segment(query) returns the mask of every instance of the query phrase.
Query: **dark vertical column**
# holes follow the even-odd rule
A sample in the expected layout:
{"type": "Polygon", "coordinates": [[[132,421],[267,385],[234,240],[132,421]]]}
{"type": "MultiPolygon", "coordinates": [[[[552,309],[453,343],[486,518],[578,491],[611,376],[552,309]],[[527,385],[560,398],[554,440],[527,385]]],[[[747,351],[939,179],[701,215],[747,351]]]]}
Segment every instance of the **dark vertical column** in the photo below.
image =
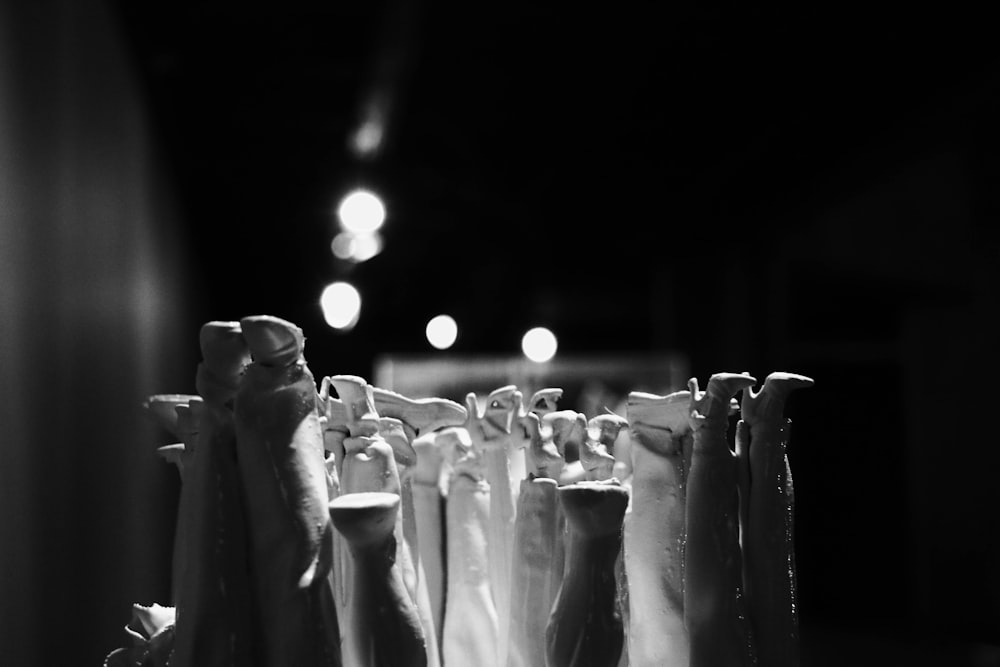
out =
{"type": "Polygon", "coordinates": [[[185,324],[181,246],[144,119],[141,98],[112,15],[100,0],[42,0],[0,5],[0,268],[0,501],[0,653],[9,664],[89,662],[98,665],[105,654],[125,640],[121,628],[130,616],[132,602],[168,601],[176,473],[156,457],[155,448],[170,441],[141,412],[142,397],[165,391],[191,391],[196,360],[196,346],[183,353],[193,330],[185,324]]]}

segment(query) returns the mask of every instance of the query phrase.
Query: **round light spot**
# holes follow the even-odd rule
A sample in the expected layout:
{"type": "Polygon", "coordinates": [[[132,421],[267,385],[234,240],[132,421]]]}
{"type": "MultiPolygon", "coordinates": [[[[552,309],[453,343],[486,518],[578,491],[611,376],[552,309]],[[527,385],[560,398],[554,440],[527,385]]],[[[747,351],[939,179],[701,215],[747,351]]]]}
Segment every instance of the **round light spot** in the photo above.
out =
{"type": "Polygon", "coordinates": [[[358,189],[350,193],[341,201],[337,213],[341,224],[345,230],[357,234],[371,234],[380,228],[386,219],[386,211],[383,203],[379,197],[370,191],[358,189]]]}
{"type": "Polygon", "coordinates": [[[350,257],[351,260],[358,263],[366,261],[378,255],[382,251],[383,244],[381,235],[376,232],[371,233],[362,233],[354,235],[354,241],[353,250],[350,257]]]}
{"type": "Polygon", "coordinates": [[[334,282],[327,286],[322,293],[320,302],[324,317],[328,325],[336,329],[349,330],[356,324],[359,318],[361,306],[361,297],[356,288],[345,282],[334,282]]]}
{"type": "Polygon", "coordinates": [[[549,330],[543,327],[536,327],[525,333],[522,339],[522,349],[526,357],[532,361],[539,363],[547,362],[553,358],[557,350],[557,340],[554,334],[549,330]]]}
{"type": "Polygon", "coordinates": [[[364,122],[353,135],[351,139],[351,146],[356,154],[362,156],[366,156],[376,152],[381,145],[384,134],[384,130],[383,125],[375,120],[371,119],[364,122]]]}
{"type": "Polygon", "coordinates": [[[447,349],[453,345],[457,338],[458,330],[456,321],[452,317],[443,314],[436,316],[429,320],[426,326],[426,336],[429,343],[435,348],[441,350],[447,349]]]}
{"type": "Polygon", "coordinates": [[[359,263],[369,260],[379,254],[383,248],[383,238],[378,232],[357,234],[350,232],[344,231],[337,234],[331,243],[331,252],[339,259],[359,263]]]}
{"type": "Polygon", "coordinates": [[[354,235],[348,232],[340,232],[334,238],[331,244],[331,251],[337,259],[347,260],[351,259],[354,255],[356,243],[354,235]]]}

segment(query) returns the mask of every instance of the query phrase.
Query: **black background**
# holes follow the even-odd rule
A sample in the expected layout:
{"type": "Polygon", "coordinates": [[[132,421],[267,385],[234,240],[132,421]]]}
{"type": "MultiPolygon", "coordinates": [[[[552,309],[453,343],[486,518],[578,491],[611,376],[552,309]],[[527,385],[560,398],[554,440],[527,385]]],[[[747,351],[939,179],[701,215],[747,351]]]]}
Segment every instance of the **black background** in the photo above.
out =
{"type": "MultiPolygon", "coordinates": [[[[415,2],[384,0],[357,4],[301,2],[270,9],[237,9],[229,3],[118,3],[194,241],[202,320],[265,312],[286,316],[328,344],[331,364],[363,368],[376,351],[427,351],[421,327],[436,312],[451,312],[464,326],[455,352],[516,351],[520,334],[534,321],[556,324],[563,350],[676,348],[690,354],[701,372],[732,361],[698,318],[722,307],[719,291],[764,292],[753,284],[789,236],[803,235],[798,252],[814,252],[823,239],[810,229],[818,218],[860,192],[884,189],[891,173],[950,150],[973,154],[962,184],[975,190],[972,239],[992,242],[990,161],[996,56],[987,23],[930,10],[799,8],[781,5],[656,7],[655,3],[596,4],[415,2]],[[386,199],[385,253],[359,267],[336,261],[329,251],[338,199],[356,184],[374,188],[386,199]],[[315,304],[325,283],[348,276],[362,291],[367,313],[349,338],[328,333],[315,304]],[[382,152],[370,160],[357,160],[346,148],[372,95],[391,100],[382,152]],[[594,317],[596,303],[619,315],[594,317]]],[[[794,318],[831,336],[882,329],[897,298],[855,276],[835,276],[805,255],[793,258],[814,274],[795,286],[794,318]],[[822,307],[837,299],[853,302],[850,320],[831,332],[822,307]]],[[[875,214],[875,227],[854,236],[849,224],[838,239],[847,254],[857,244],[906,248],[899,235],[914,233],[904,210],[875,214]]],[[[909,277],[887,257],[885,270],[903,285],[909,277]]],[[[737,319],[731,328],[757,329],[737,319]]]]}

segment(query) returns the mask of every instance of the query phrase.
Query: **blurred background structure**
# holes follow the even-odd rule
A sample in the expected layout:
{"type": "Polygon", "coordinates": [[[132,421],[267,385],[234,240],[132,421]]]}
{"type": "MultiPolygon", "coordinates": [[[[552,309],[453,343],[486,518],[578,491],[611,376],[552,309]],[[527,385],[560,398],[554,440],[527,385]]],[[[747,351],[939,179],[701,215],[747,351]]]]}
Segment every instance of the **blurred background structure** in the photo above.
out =
{"type": "Polygon", "coordinates": [[[989,20],[944,9],[806,9],[776,4],[656,6],[510,2],[502,6],[448,1],[291,2],[259,8],[219,1],[40,0],[0,3],[0,648],[6,665],[96,663],[121,641],[130,603],[166,600],[177,480],[153,452],[169,439],[140,414],[140,400],[153,392],[193,392],[198,328],[203,321],[269,313],[302,326],[314,373],[371,376],[386,359],[519,358],[522,333],[543,325],[558,335],[558,356],[678,358],[703,384],[712,372],[788,370],[813,376],[818,385],[790,400],[803,640],[808,664],[1000,665],[1000,493],[994,379],[1000,370],[996,318],[1000,284],[1000,53],[989,20]],[[378,193],[385,205],[379,252],[362,261],[347,242],[333,255],[340,198],[358,186],[378,193]],[[335,280],[353,284],[362,300],[356,323],[339,331],[326,325],[319,295],[335,280]],[[459,325],[453,347],[438,351],[424,338],[427,321],[444,312],[459,325]]]}

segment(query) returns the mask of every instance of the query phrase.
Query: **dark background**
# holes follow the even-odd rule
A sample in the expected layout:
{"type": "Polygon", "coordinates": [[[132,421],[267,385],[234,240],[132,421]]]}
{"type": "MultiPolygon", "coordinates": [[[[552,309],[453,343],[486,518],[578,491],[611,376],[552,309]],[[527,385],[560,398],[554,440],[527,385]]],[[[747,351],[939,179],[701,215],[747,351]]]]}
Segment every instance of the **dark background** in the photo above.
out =
{"type": "Polygon", "coordinates": [[[996,404],[1000,152],[1000,53],[987,18],[942,9],[700,5],[422,2],[395,0],[267,4],[44,0],[0,5],[0,400],[0,602],[4,664],[94,664],[121,642],[130,602],[166,601],[176,479],[152,450],[170,439],[145,420],[137,404],[152,392],[192,392],[200,322],[269,312],[303,327],[314,372],[371,375],[377,354],[429,354],[422,327],[433,314],[449,311],[463,327],[453,354],[516,355],[522,331],[542,323],[557,331],[561,354],[681,354],[703,384],[712,372],[790,370],[815,377],[816,387],[791,398],[802,631],[807,664],[1000,664],[1000,538],[996,404]],[[338,198],[356,184],[374,188],[386,199],[385,252],[362,265],[343,264],[329,253],[338,198]],[[363,294],[363,316],[351,333],[334,332],[323,323],[318,293],[332,279],[350,279],[363,294]],[[386,138],[377,156],[358,158],[347,145],[373,103],[386,115],[386,138]]]}

